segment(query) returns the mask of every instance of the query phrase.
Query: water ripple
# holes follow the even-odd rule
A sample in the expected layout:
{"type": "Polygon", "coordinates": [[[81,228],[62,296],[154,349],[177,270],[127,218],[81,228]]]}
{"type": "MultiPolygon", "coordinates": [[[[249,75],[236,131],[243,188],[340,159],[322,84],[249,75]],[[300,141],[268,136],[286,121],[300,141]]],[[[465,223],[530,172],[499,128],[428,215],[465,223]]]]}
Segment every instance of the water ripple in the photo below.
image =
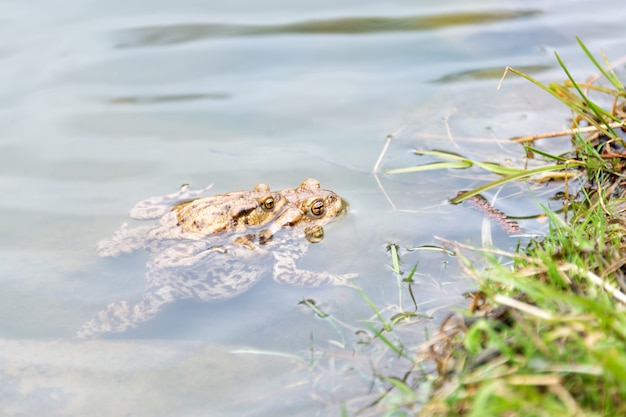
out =
{"type": "Polygon", "coordinates": [[[391,17],[347,17],[324,20],[311,20],[292,23],[268,25],[248,24],[200,23],[189,23],[140,27],[124,30],[116,33],[117,40],[116,48],[127,48],[146,47],[186,43],[204,39],[243,36],[263,36],[285,34],[365,34],[384,32],[397,32],[420,31],[464,25],[479,24],[529,17],[542,13],[538,10],[502,10],[498,11],[465,12],[425,16],[391,17]]]}

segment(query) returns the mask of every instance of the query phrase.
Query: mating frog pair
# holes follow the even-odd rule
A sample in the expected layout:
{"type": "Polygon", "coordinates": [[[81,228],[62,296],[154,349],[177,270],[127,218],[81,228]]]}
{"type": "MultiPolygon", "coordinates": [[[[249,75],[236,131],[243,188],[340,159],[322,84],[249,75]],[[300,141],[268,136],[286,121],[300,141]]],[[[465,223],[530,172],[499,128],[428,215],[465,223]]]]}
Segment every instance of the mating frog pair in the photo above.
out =
{"type": "Polygon", "coordinates": [[[318,243],[324,236],[323,226],[336,219],[346,212],[346,203],[334,192],[322,189],[316,179],[306,179],[297,187],[274,192],[265,184],[259,184],[251,191],[240,191],[219,195],[202,197],[211,187],[191,192],[186,185],[177,193],[138,202],[130,211],[130,218],[142,220],[159,219],[154,226],[129,229],[126,224],[110,238],[99,242],[98,249],[100,256],[110,257],[144,248],[150,252],[146,275],[147,283],[144,297],[135,304],[124,301],[111,304],[79,330],[78,337],[85,338],[108,332],[121,332],[153,317],[167,304],[179,299],[195,298],[204,301],[233,297],[246,291],[265,275],[271,273],[276,281],[283,284],[315,286],[323,284],[346,285],[356,274],[336,275],[297,269],[296,263],[306,252],[309,243],[318,243]]]}

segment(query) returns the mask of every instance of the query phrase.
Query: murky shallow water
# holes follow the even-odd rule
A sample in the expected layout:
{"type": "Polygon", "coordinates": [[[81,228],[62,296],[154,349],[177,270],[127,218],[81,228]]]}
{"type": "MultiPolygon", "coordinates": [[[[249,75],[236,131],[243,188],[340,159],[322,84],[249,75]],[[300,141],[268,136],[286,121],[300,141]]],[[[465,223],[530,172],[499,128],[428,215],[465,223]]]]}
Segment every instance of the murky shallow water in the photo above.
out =
{"type": "MultiPolygon", "coordinates": [[[[357,283],[377,306],[412,306],[405,287],[400,296],[386,245],[392,242],[400,245],[405,273],[419,262],[413,290],[420,310],[435,317],[402,329],[405,343],[420,341],[427,326],[431,331],[471,284],[457,269],[456,260],[438,253],[406,252],[407,248],[436,242],[434,235],[480,245],[481,213],[445,203],[448,198],[487,179],[481,172],[448,171],[381,177],[381,182],[398,210],[394,211],[370,173],[387,135],[402,127],[383,161],[382,170],[428,161],[412,154],[412,149],[444,149],[472,157],[522,165],[522,149],[505,143],[512,136],[563,128],[568,114],[526,82],[510,77],[499,92],[494,91],[504,65],[522,68],[544,81],[564,78],[550,52],[556,49],[579,78],[594,72],[574,42],[578,34],[593,52],[603,47],[609,57],[618,58],[624,51],[623,9],[617,1],[603,3],[604,13],[591,1],[439,2],[434,6],[416,6],[411,2],[366,3],[358,1],[302,3],[284,2],[243,3],[182,1],[178,2],[58,1],[4,2],[0,38],[0,121],[0,329],[2,360],[0,396],[4,415],[181,415],[336,415],[343,400],[351,411],[370,402],[385,384],[372,384],[369,357],[381,358],[375,365],[378,373],[392,375],[405,365],[378,352],[381,346],[360,344],[372,311],[356,291],[345,287],[310,289],[278,286],[268,278],[237,299],[205,304],[182,301],[138,329],[97,341],[79,342],[71,338],[81,324],[110,302],[141,297],[146,257],[141,255],[110,260],[97,258],[94,245],[127,221],[126,212],[139,199],[173,192],[184,182],[199,188],[214,182],[216,193],[249,188],[262,181],[279,190],[313,176],[351,202],[350,217],[328,229],[324,243],[311,249],[301,265],[310,269],[360,273],[357,283]],[[332,318],[322,320],[298,302],[313,298],[332,318]]],[[[532,198],[512,198],[528,189],[522,184],[501,191],[499,208],[515,216],[538,211],[532,198]]],[[[516,241],[493,226],[494,240],[502,247],[514,247],[516,241]]],[[[548,188],[534,191],[543,202],[554,192],[548,188]]],[[[526,232],[541,231],[542,224],[526,221],[526,232]]],[[[566,150],[567,140],[549,145],[566,150]]]]}

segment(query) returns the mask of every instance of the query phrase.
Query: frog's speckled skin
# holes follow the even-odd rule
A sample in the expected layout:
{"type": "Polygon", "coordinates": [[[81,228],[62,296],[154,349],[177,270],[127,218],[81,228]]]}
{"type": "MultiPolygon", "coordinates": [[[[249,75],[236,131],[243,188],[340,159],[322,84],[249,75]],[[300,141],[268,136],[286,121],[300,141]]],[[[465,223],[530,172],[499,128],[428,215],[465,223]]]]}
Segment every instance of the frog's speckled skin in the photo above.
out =
{"type": "Polygon", "coordinates": [[[102,240],[98,245],[98,252],[101,256],[110,257],[144,248],[156,253],[160,248],[173,244],[177,241],[202,240],[210,237],[215,238],[222,234],[242,232],[255,227],[262,227],[272,222],[285,208],[287,201],[280,193],[272,192],[266,184],[259,184],[251,191],[240,191],[219,195],[194,198],[205,193],[210,187],[197,191],[189,191],[186,185],[179,192],[161,197],[154,197],[137,203],[129,212],[131,218],[143,220],[160,219],[154,226],[131,229],[125,223],[111,238],[102,240]]]}

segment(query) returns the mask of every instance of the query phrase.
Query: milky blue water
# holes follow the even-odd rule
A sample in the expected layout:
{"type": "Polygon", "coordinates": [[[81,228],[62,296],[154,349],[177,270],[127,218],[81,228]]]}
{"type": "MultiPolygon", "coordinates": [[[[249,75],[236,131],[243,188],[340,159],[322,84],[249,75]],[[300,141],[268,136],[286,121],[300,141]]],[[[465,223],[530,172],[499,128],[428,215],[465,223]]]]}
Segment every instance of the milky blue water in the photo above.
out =
{"type": "MultiPolygon", "coordinates": [[[[350,202],[349,217],[328,228],[324,242],[312,248],[301,263],[302,268],[360,274],[356,282],[387,318],[414,306],[405,284],[399,286],[386,245],[399,244],[404,277],[417,264],[413,294],[419,312],[432,317],[403,327],[400,336],[412,355],[425,330],[433,331],[453,306],[464,306],[463,292],[473,286],[453,257],[437,252],[413,252],[406,249],[441,243],[435,236],[481,245],[482,213],[446,202],[458,192],[494,178],[478,170],[385,175],[385,170],[432,161],[412,154],[414,149],[440,149],[520,167],[524,164],[522,148],[507,142],[512,137],[565,128],[568,115],[555,101],[525,81],[511,76],[495,91],[504,67],[514,66],[545,82],[565,79],[552,53],[557,50],[579,80],[595,73],[575,42],[581,36],[590,50],[618,59],[625,53],[624,12],[621,2],[563,1],[329,1],[305,2],[56,0],[0,2],[0,334],[0,408],[6,416],[194,416],[339,415],[342,402],[350,413],[374,401],[386,385],[372,379],[373,371],[393,377],[401,367],[378,341],[362,345],[368,318],[377,323],[374,313],[355,288],[310,288],[280,286],[268,278],[239,298],[207,304],[186,301],[171,306],[154,320],[128,332],[87,342],[72,338],[79,327],[112,301],[138,299],[143,291],[146,254],[109,259],[98,258],[96,244],[128,221],[127,210],[139,200],[176,191],[185,182],[198,189],[212,183],[217,193],[250,188],[261,181],[276,189],[296,186],[303,178],[314,177],[350,202]],[[372,172],[388,133],[396,134],[381,162],[379,186],[372,172]],[[322,320],[300,301],[312,299],[331,317],[322,320]]],[[[498,209],[523,217],[539,212],[526,184],[508,186],[498,194],[498,209]]],[[[501,248],[514,248],[517,240],[492,225],[492,238],[501,248]]],[[[522,223],[525,233],[541,233],[543,224],[530,219],[522,223]]],[[[557,187],[534,188],[534,196],[547,202],[557,187]]],[[[566,151],[567,139],[538,145],[566,151]]]]}

